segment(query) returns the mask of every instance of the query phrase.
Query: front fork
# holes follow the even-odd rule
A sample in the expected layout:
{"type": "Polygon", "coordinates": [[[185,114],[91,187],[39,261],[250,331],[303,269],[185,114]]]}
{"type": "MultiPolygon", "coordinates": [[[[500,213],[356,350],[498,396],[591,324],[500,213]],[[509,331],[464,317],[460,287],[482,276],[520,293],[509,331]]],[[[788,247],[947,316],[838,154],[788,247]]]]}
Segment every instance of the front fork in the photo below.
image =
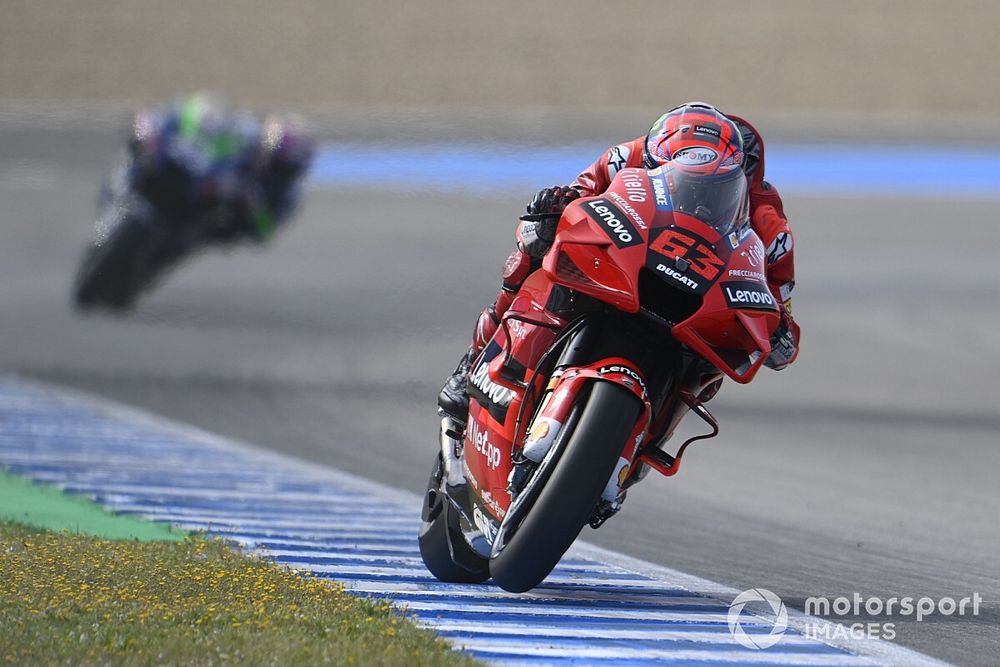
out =
{"type": "Polygon", "coordinates": [[[453,487],[457,487],[466,483],[466,478],[462,466],[461,456],[464,425],[450,416],[443,416],[441,420],[440,433],[440,443],[442,459],[444,466],[444,478],[447,485],[453,487]]]}
{"type": "MultiPolygon", "coordinates": [[[[640,371],[627,359],[620,357],[608,357],[579,366],[567,366],[564,362],[577,361],[572,340],[558,366],[551,376],[534,419],[520,451],[515,453],[515,464],[508,482],[512,500],[520,492],[534,467],[541,462],[557,439],[573,406],[579,399],[588,384],[597,381],[611,382],[621,386],[633,394],[643,404],[643,411],[633,428],[601,497],[603,503],[613,506],[612,515],[618,508],[624,492],[622,486],[631,473],[631,466],[650,422],[651,410],[645,379],[640,371]]],[[[581,337],[586,337],[586,331],[581,331],[581,337]]]]}

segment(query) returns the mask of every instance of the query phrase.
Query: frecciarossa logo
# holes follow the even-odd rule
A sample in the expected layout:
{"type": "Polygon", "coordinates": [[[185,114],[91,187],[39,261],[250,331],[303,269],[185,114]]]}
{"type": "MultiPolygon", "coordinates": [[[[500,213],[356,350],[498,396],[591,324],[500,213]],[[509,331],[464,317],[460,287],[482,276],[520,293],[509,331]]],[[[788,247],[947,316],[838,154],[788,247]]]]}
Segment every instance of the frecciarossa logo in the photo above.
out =
{"type": "Polygon", "coordinates": [[[772,311],[777,310],[777,304],[770,292],[766,287],[758,283],[743,281],[720,282],[727,305],[732,308],[764,310],[772,311]]]}
{"type": "Polygon", "coordinates": [[[605,230],[614,244],[621,249],[641,244],[643,241],[636,229],[631,223],[625,213],[618,207],[607,199],[601,198],[585,202],[583,208],[586,213],[605,230]]]}

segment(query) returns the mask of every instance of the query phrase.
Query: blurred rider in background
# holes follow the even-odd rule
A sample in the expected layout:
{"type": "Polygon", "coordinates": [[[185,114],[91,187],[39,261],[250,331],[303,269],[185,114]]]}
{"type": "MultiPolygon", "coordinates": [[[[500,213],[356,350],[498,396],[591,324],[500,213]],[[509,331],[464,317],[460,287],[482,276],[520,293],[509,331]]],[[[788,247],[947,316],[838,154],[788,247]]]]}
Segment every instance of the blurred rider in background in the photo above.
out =
{"type": "Polygon", "coordinates": [[[270,116],[261,119],[248,112],[236,110],[210,96],[198,94],[163,107],[140,111],[135,117],[125,162],[102,193],[102,204],[107,205],[124,193],[142,196],[150,206],[145,207],[147,215],[168,216],[189,221],[195,219],[210,225],[206,240],[231,242],[246,238],[260,243],[269,238],[298,205],[301,180],[312,158],[314,143],[297,124],[285,118],[270,116]]]}
{"type": "Polygon", "coordinates": [[[795,360],[798,352],[799,328],[792,317],[791,294],[794,284],[793,237],[783,210],[782,200],[773,186],[764,179],[764,143],[756,129],[740,117],[724,114],[710,104],[691,102],[674,108],[660,117],[646,135],[610,148],[569,185],[546,188],[538,192],[527,206],[527,214],[518,226],[515,247],[504,265],[501,288],[493,303],[482,312],[475,327],[472,344],[441,391],[438,401],[441,413],[464,424],[468,408],[467,382],[470,366],[495,333],[503,316],[526,278],[541,266],[541,260],[553,242],[557,225],[564,208],[575,199],[603,194],[620,169],[631,168],[654,169],[682,156],[686,151],[701,147],[717,150],[718,155],[738,155],[748,183],[749,221],[766,248],[765,273],[769,288],[781,308],[781,323],[771,339],[772,351],[765,365],[776,370],[783,369],[795,360]]]}

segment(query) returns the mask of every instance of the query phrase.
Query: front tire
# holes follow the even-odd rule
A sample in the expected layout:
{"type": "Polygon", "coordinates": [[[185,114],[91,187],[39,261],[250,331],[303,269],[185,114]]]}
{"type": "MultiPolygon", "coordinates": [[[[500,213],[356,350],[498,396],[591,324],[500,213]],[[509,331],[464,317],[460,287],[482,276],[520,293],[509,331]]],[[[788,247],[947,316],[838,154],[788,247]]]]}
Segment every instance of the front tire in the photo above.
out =
{"type": "Polygon", "coordinates": [[[115,216],[108,224],[104,239],[98,238],[87,248],[78,273],[74,291],[74,300],[78,307],[86,309],[101,305],[116,310],[128,310],[133,306],[140,291],[147,280],[147,274],[154,270],[149,261],[157,240],[151,225],[123,210],[110,210],[105,214],[115,216]]]}
{"type": "Polygon", "coordinates": [[[439,580],[452,583],[481,583],[490,577],[488,560],[475,553],[462,536],[457,513],[440,489],[444,466],[438,453],[425,493],[422,511],[422,523],[418,538],[421,556],[428,570],[439,580]]]}
{"type": "Polygon", "coordinates": [[[490,574],[500,587],[510,592],[521,593],[536,587],[549,574],[572,544],[590,518],[622,452],[639,415],[640,404],[633,394],[617,384],[599,381],[595,383],[566,446],[535,502],[500,552],[494,555],[489,564],[490,574]]]}

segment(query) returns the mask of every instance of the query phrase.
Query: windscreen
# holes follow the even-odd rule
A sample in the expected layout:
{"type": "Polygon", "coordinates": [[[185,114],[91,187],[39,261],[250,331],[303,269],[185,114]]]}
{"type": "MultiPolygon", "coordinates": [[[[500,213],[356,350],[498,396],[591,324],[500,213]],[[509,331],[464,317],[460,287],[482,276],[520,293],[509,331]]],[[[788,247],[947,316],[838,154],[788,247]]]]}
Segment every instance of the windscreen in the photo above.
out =
{"type": "Polygon", "coordinates": [[[668,165],[664,171],[673,210],[693,216],[712,227],[721,235],[727,234],[740,225],[748,214],[747,181],[742,169],[732,169],[724,173],[700,174],[668,165]]]}

